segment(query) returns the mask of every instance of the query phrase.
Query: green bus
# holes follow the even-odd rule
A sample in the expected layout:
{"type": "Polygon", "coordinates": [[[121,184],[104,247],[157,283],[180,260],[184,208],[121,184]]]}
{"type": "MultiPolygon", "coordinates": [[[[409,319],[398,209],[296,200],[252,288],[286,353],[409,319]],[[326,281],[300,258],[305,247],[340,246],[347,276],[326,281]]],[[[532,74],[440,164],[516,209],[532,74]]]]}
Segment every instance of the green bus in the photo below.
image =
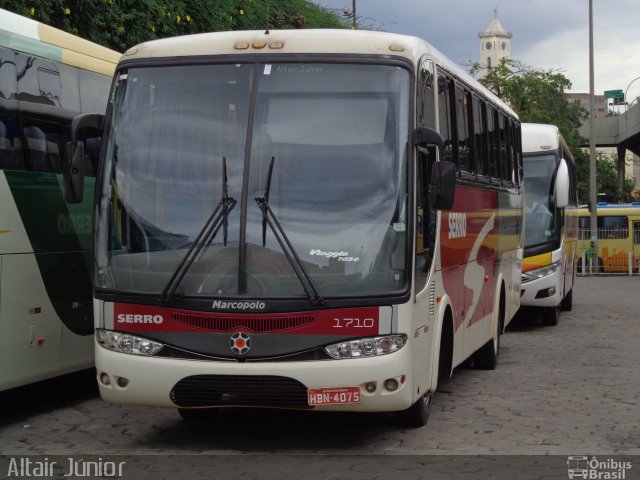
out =
{"type": "MultiPolygon", "coordinates": [[[[0,9],[0,391],[93,366],[93,319],[90,261],[92,214],[93,172],[98,153],[88,148],[85,169],[86,178],[84,202],[67,205],[63,196],[63,158],[66,144],[70,139],[70,124],[75,115],[85,112],[104,112],[114,69],[121,54],[27,18],[0,9]]],[[[88,132],[87,145],[100,145],[88,132]]]]}

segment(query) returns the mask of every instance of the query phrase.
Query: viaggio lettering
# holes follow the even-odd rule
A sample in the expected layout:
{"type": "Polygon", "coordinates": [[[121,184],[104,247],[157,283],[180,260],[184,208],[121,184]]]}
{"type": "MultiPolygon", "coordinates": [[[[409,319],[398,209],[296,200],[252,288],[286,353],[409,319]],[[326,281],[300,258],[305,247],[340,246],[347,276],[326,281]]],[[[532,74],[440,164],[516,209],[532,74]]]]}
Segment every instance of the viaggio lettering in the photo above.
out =
{"type": "Polygon", "coordinates": [[[265,309],[266,305],[264,302],[256,302],[258,301],[251,302],[247,301],[241,302],[232,302],[217,300],[215,300],[212,305],[212,309],[224,309],[247,310],[261,310],[265,309]]]}
{"type": "Polygon", "coordinates": [[[358,262],[360,257],[353,257],[349,256],[349,252],[342,251],[336,252],[328,252],[317,249],[312,249],[309,254],[312,256],[320,256],[325,257],[331,259],[336,259],[341,262],[358,262]]]}
{"type": "Polygon", "coordinates": [[[345,257],[349,255],[349,253],[344,251],[336,252],[327,252],[317,249],[313,249],[309,252],[311,256],[323,256],[328,258],[332,258],[345,257]]]}

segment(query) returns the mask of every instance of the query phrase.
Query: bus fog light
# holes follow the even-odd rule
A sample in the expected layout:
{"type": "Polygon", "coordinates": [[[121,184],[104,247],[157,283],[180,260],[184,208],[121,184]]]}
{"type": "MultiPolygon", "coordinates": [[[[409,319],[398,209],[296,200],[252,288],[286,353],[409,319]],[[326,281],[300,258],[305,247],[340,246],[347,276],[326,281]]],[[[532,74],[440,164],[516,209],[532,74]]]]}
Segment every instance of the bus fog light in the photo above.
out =
{"type": "Polygon", "coordinates": [[[118,386],[122,388],[124,388],[128,386],[129,382],[129,380],[123,377],[118,377],[117,382],[118,386]]]}
{"type": "Polygon", "coordinates": [[[406,343],[406,335],[390,335],[386,336],[363,338],[330,345],[324,347],[325,352],[333,358],[338,359],[363,358],[388,354],[400,350],[406,343]]]}
{"type": "Polygon", "coordinates": [[[397,390],[399,385],[398,384],[397,380],[393,379],[386,379],[384,383],[384,387],[387,391],[392,392],[396,391],[397,390]]]}
{"type": "Polygon", "coordinates": [[[103,372],[99,376],[100,382],[104,385],[110,385],[110,379],[108,374],[103,372]]]}
{"type": "Polygon", "coordinates": [[[377,387],[375,382],[367,382],[365,386],[365,390],[369,393],[373,393],[375,392],[377,387]]]}
{"type": "Polygon", "coordinates": [[[101,329],[97,329],[95,335],[98,345],[109,350],[124,353],[136,355],[149,356],[155,355],[163,348],[163,344],[152,340],[125,333],[101,329]]]}

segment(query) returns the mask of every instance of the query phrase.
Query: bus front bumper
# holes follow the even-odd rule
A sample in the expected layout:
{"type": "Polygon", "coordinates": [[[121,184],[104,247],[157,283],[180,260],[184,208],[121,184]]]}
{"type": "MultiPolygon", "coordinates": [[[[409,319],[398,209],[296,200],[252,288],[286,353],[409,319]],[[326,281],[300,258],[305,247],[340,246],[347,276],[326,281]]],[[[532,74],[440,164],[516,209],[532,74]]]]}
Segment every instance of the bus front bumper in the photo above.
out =
{"type": "Polygon", "coordinates": [[[521,285],[521,306],[538,307],[556,307],[562,302],[562,294],[563,276],[561,271],[558,270],[543,277],[531,280],[525,282],[525,278],[523,275],[523,281],[521,285]]]}
{"type": "Polygon", "coordinates": [[[235,406],[232,396],[238,394],[238,385],[254,385],[246,388],[263,388],[262,382],[276,381],[272,390],[264,399],[264,404],[238,405],[246,406],[333,411],[359,411],[364,412],[399,411],[410,407],[415,400],[411,364],[411,341],[399,351],[378,357],[336,360],[290,362],[242,362],[181,359],[132,355],[111,351],[95,343],[97,378],[102,398],[108,402],[128,404],[185,408],[194,408],[235,406]],[[307,403],[308,389],[346,389],[351,392],[359,391],[358,401],[353,403],[333,403],[311,406],[307,403]],[[281,398],[292,393],[279,390],[278,384],[284,389],[294,386],[298,400],[296,405],[290,405],[281,398]],[[398,387],[394,392],[385,388],[385,380],[396,379],[398,387]],[[189,395],[200,396],[195,405],[183,403],[189,395]],[[181,386],[187,385],[187,397],[176,395],[181,386]],[[231,392],[220,392],[228,385],[234,385],[231,392]],[[211,394],[212,382],[216,385],[217,391],[211,394]],[[227,404],[219,404],[226,394],[227,404]],[[207,395],[212,395],[211,402],[207,401],[207,395]]]}

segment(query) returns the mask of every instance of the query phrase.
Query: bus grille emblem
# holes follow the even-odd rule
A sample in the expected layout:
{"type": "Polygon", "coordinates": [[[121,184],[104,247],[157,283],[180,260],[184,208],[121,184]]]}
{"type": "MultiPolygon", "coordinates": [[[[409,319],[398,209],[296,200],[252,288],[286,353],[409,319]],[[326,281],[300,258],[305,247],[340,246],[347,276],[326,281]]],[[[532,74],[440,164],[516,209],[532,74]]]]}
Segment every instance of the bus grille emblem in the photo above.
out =
{"type": "Polygon", "coordinates": [[[230,338],[229,342],[229,346],[232,352],[239,355],[244,355],[250,350],[251,346],[251,338],[243,332],[238,332],[233,334],[230,338]]]}

